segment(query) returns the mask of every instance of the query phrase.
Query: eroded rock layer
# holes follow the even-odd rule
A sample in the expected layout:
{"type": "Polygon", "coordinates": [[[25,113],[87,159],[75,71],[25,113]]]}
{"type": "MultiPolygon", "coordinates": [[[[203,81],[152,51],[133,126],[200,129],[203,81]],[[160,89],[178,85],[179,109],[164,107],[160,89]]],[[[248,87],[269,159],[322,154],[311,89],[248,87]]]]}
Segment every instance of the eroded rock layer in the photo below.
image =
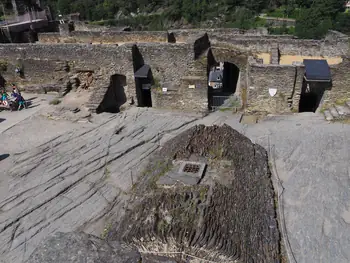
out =
{"type": "Polygon", "coordinates": [[[125,242],[136,245],[143,254],[152,254],[172,257],[177,256],[195,263],[205,259],[214,262],[279,262],[280,254],[279,243],[280,239],[274,204],[274,192],[271,180],[266,151],[261,146],[254,144],[247,138],[227,125],[207,127],[200,125],[188,130],[166,143],[152,158],[140,182],[135,188],[135,198],[122,222],[107,238],[111,241],[121,239],[125,242]],[[198,174],[200,164],[206,167],[198,174]],[[183,169],[190,160],[187,167],[192,169],[183,169]]]}

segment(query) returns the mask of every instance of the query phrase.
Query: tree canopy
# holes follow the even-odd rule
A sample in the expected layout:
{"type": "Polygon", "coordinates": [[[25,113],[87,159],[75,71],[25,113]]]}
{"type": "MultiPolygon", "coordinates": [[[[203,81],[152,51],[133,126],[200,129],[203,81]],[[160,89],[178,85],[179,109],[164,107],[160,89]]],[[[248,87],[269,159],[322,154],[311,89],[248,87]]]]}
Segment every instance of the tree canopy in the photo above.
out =
{"type": "MultiPolygon", "coordinates": [[[[297,21],[295,29],[295,33],[298,37],[305,38],[322,38],[329,28],[339,30],[345,33],[349,33],[350,14],[345,12],[345,0],[127,0],[41,0],[42,4],[50,6],[50,9],[55,16],[59,13],[64,14],[79,12],[82,19],[90,21],[105,21],[102,23],[117,24],[125,24],[133,26],[145,26],[146,29],[165,29],[169,27],[181,26],[190,24],[194,26],[205,26],[210,25],[215,27],[226,26],[238,27],[244,29],[265,25],[259,16],[262,12],[274,16],[288,18],[295,18],[297,21]]],[[[0,0],[8,8],[11,4],[11,0],[0,0]]],[[[23,4],[28,6],[33,5],[31,0],[22,0],[23,4]]],[[[294,30],[285,30],[284,27],[282,31],[294,32],[294,30]]]]}

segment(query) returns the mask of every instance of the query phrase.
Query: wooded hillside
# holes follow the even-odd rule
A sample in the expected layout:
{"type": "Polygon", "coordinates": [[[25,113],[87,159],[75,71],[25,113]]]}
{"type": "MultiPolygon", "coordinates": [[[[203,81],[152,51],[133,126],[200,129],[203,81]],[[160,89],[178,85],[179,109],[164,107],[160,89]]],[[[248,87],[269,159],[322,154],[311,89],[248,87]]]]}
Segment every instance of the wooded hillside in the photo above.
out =
{"type": "MultiPolygon", "coordinates": [[[[293,33],[302,38],[321,38],[330,29],[335,29],[345,33],[350,33],[350,13],[345,12],[345,0],[127,0],[42,0],[42,5],[49,5],[55,16],[59,13],[64,14],[79,12],[82,19],[97,23],[113,25],[130,25],[137,29],[160,30],[177,27],[233,27],[247,29],[266,25],[266,21],[258,16],[262,13],[275,17],[294,18],[298,21],[295,28],[277,30],[273,32],[286,33],[293,33]]],[[[11,0],[2,0],[7,7],[11,6],[11,0]]],[[[33,5],[31,0],[21,0],[28,5],[33,5]]]]}

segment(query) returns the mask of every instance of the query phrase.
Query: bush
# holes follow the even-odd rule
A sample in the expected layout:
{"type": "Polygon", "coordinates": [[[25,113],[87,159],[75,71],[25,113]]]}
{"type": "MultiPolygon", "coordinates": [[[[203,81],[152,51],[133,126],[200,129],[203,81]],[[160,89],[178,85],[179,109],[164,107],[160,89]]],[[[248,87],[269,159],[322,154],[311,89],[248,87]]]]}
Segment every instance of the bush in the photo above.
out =
{"type": "Polygon", "coordinates": [[[309,39],[321,39],[327,34],[328,30],[332,28],[332,20],[328,17],[323,17],[320,12],[316,10],[308,9],[302,9],[297,19],[296,24],[295,31],[296,35],[300,38],[309,39]]]}
{"type": "Polygon", "coordinates": [[[295,27],[287,27],[284,26],[280,27],[269,27],[268,30],[269,34],[274,35],[295,35],[295,27]]]}
{"type": "Polygon", "coordinates": [[[48,103],[51,105],[57,105],[61,103],[61,100],[60,100],[56,98],[52,100],[48,103]]]}

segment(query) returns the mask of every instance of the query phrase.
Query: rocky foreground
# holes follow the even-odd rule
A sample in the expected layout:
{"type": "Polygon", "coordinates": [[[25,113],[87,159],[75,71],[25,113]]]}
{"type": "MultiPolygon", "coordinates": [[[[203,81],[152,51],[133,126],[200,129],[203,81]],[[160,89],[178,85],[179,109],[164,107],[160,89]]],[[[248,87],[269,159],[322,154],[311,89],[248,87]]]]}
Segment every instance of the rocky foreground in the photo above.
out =
{"type": "Polygon", "coordinates": [[[129,193],[131,197],[125,214],[120,220],[114,219],[113,225],[107,234],[107,243],[98,238],[81,233],[57,234],[42,243],[30,257],[29,263],[50,262],[104,262],[108,263],[121,262],[138,262],[142,257],[142,262],[200,262],[204,261],[217,262],[280,262],[279,232],[274,204],[274,192],[271,181],[266,152],[262,147],[253,144],[246,138],[227,125],[207,127],[201,125],[189,129],[163,145],[160,150],[151,155],[149,163],[143,170],[138,180],[129,193]]]}
{"type": "Polygon", "coordinates": [[[2,262],[11,263],[24,262],[44,238],[55,232],[85,231],[96,235],[101,236],[109,223],[108,218],[117,219],[122,216],[129,198],[128,192],[136,181],[140,170],[144,164],[144,160],[158,148],[162,137],[186,128],[186,124],[193,122],[196,118],[173,115],[169,115],[165,119],[161,113],[144,111],[140,112],[136,109],[128,113],[117,115],[110,115],[103,122],[88,128],[77,129],[57,136],[44,144],[29,149],[24,152],[12,156],[13,160],[12,168],[7,171],[0,171],[11,178],[9,185],[9,195],[0,202],[0,253],[2,262]]]}
{"type": "Polygon", "coordinates": [[[159,111],[134,110],[123,114],[113,115],[98,125],[64,133],[37,147],[13,156],[14,166],[8,172],[12,179],[9,196],[1,202],[0,224],[0,248],[3,262],[80,262],[137,262],[141,257],[144,262],[193,262],[206,259],[215,262],[278,262],[280,258],[280,239],[274,204],[274,197],[266,151],[228,126],[207,128],[203,125],[188,129],[197,118],[170,114],[166,118],[159,111]],[[169,136],[174,138],[167,143],[163,143],[169,136]],[[85,234],[79,231],[95,234],[85,234]]]}
{"type": "MultiPolygon", "coordinates": [[[[350,227],[350,200],[349,183],[350,141],[349,137],[350,125],[339,123],[328,124],[320,114],[298,114],[291,116],[282,116],[270,117],[260,123],[252,125],[243,125],[239,123],[240,116],[236,116],[226,112],[217,112],[204,118],[196,117],[145,109],[133,109],[120,116],[105,115],[85,124],[66,122],[33,117],[23,121],[1,134],[2,142],[0,161],[0,199],[2,203],[20,199],[19,191],[24,195],[28,191],[27,199],[19,201],[17,205],[25,204],[29,210],[17,209],[15,204],[11,207],[2,207],[0,213],[2,223],[15,222],[0,234],[1,249],[0,262],[24,262],[37,246],[41,246],[36,255],[46,254],[45,245],[50,243],[44,239],[54,232],[59,236],[52,236],[53,243],[71,246],[71,241],[86,244],[98,251],[98,247],[90,243],[99,237],[106,238],[113,254],[123,256],[119,247],[127,248],[122,251],[135,251],[139,253],[137,248],[116,240],[112,230],[118,229],[112,222],[119,221],[127,212],[132,215],[132,211],[124,211],[131,204],[138,205],[128,193],[138,187],[135,178],[147,168],[146,161],[140,162],[140,166],[128,161],[143,153],[142,160],[146,160],[146,155],[152,156],[170,138],[198,124],[203,123],[209,126],[226,123],[269,151],[270,166],[274,168],[273,178],[277,181],[278,203],[281,226],[282,244],[286,249],[289,262],[333,262],[346,263],[350,261],[349,243],[350,227]],[[99,191],[87,199],[84,187],[92,178],[86,177],[60,196],[49,190],[45,193],[52,196],[53,200],[41,206],[48,211],[45,217],[45,210],[38,214],[43,200],[39,194],[45,191],[45,185],[28,187],[31,178],[34,184],[38,174],[33,173],[53,166],[50,161],[62,158],[58,165],[63,167],[72,166],[82,170],[91,157],[68,150],[81,148],[103,152],[101,161],[120,155],[107,166],[105,183],[118,191],[117,203],[110,213],[102,214],[110,207],[99,191]],[[37,160],[43,159],[36,169],[21,178],[15,171],[25,171],[25,165],[33,163],[37,160]],[[109,143],[105,143],[109,135],[115,140],[124,137],[123,145],[117,143],[106,154],[109,143]],[[142,126],[144,131],[137,136],[126,136],[142,126]],[[52,143],[43,143],[48,140],[61,144],[51,149],[52,143]],[[22,217],[15,217],[16,213],[32,211],[22,217]],[[44,156],[38,153],[38,149],[47,149],[44,156]],[[58,233],[67,231],[75,231],[67,236],[58,233]],[[31,156],[32,159],[17,162],[25,156],[31,156]],[[140,143],[156,135],[157,139],[140,143]],[[124,127],[119,134],[113,135],[120,127],[124,127]],[[95,236],[81,235],[80,230],[95,236]],[[81,203],[81,199],[75,198],[85,196],[86,200],[81,203]],[[62,213],[62,218],[53,219],[62,213]],[[14,143],[19,136],[23,139],[14,143]],[[21,187],[21,179],[26,183],[21,187]],[[17,246],[23,240],[28,241],[17,246]],[[10,220],[1,215],[6,214],[10,220]],[[51,214],[51,210],[59,211],[51,214]]],[[[142,248],[142,259],[157,262],[164,259],[164,254],[145,254],[146,248],[142,248]]],[[[167,181],[158,181],[154,184],[158,187],[171,184],[172,175],[160,177],[167,181]]],[[[60,176],[67,179],[57,184],[64,188],[63,182],[69,182],[73,170],[68,169],[60,176]]],[[[39,174],[44,182],[55,176],[49,172],[39,174]]],[[[93,175],[100,179],[103,168],[99,168],[93,175]]],[[[205,183],[210,174],[206,173],[201,183],[205,183]]],[[[57,246],[50,249],[58,252],[57,246]]],[[[199,181],[195,178],[188,183],[199,181]]],[[[129,238],[126,230],[124,237],[129,238]]],[[[3,114],[0,118],[8,119],[3,114]]]]}

